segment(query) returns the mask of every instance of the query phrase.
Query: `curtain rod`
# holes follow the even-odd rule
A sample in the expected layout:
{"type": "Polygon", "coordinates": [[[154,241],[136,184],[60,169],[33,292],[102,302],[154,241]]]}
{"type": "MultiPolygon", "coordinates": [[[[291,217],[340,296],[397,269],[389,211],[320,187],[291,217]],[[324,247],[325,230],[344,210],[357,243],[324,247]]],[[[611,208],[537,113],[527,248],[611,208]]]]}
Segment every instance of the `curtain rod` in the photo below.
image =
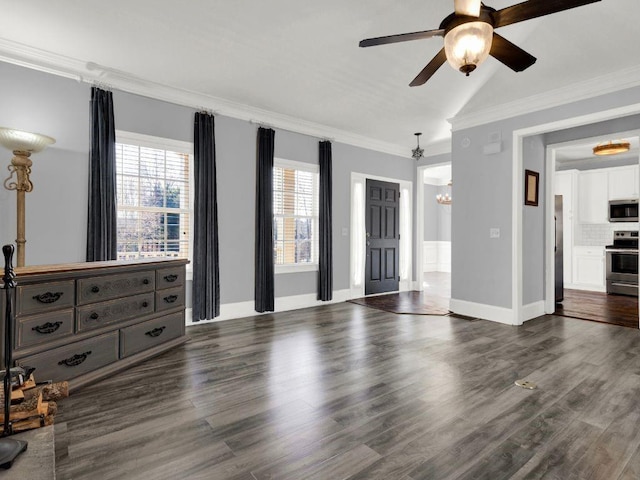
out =
{"type": "Polygon", "coordinates": [[[251,124],[257,125],[264,128],[270,128],[276,130],[276,129],[288,132],[312,137],[317,138],[321,141],[328,141],[332,143],[335,143],[335,138],[327,137],[326,136],[320,137],[315,135],[302,133],[301,132],[285,128],[279,127],[274,126],[265,122],[253,119],[250,119],[249,122],[251,124]]]}

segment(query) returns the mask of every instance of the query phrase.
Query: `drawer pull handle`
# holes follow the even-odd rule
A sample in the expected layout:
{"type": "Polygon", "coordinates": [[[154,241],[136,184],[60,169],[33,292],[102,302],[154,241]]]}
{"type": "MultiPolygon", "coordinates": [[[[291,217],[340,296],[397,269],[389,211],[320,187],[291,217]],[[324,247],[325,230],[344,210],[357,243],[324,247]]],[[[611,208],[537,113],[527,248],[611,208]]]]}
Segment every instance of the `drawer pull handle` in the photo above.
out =
{"type": "Polygon", "coordinates": [[[142,283],[145,285],[147,285],[151,282],[150,281],[148,278],[144,278],[146,279],[143,279],[142,283]]]}
{"type": "Polygon", "coordinates": [[[99,314],[95,312],[94,312],[89,315],[89,318],[93,320],[97,320],[99,318],[99,314]]]}
{"type": "Polygon", "coordinates": [[[71,357],[64,360],[58,362],[58,365],[65,365],[69,367],[77,366],[83,363],[88,357],[92,352],[88,351],[81,354],[76,354],[71,357]]]}
{"type": "Polygon", "coordinates": [[[41,303],[50,304],[55,302],[59,300],[63,294],[63,292],[47,292],[42,294],[33,296],[34,297],[32,298],[41,303]]]}
{"type": "Polygon", "coordinates": [[[91,288],[91,292],[93,293],[97,293],[101,290],[100,289],[98,286],[94,286],[91,288]]]}
{"type": "Polygon", "coordinates": [[[172,295],[164,297],[164,301],[167,303],[175,303],[178,298],[178,296],[176,295],[172,295]]]}
{"type": "Polygon", "coordinates": [[[157,337],[161,335],[165,329],[167,327],[163,326],[161,327],[159,327],[145,333],[145,334],[151,337],[157,337]]]}
{"type": "Polygon", "coordinates": [[[146,301],[145,300],[142,304],[143,309],[144,308],[147,308],[149,305],[150,304],[146,301]]]}
{"type": "Polygon", "coordinates": [[[48,322],[42,325],[32,327],[32,330],[37,332],[41,334],[49,334],[54,332],[57,331],[62,324],[64,322],[60,321],[53,322],[55,323],[48,322]]]}
{"type": "Polygon", "coordinates": [[[171,283],[176,281],[178,279],[178,275],[172,274],[164,276],[164,280],[167,282],[171,283]]]}

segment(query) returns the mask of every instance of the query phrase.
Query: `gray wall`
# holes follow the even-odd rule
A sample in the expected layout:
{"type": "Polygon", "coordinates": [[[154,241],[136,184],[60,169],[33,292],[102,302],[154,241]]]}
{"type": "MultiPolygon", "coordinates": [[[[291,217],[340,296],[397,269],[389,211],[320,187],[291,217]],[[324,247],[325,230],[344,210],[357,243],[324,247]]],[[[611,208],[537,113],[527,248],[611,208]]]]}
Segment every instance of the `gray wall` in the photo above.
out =
{"type": "MultiPolygon", "coordinates": [[[[55,137],[58,143],[34,156],[33,179],[35,190],[27,195],[27,264],[40,264],[80,262],[85,260],[89,127],[90,86],[71,80],[0,62],[0,125],[46,134],[55,137]]],[[[257,125],[226,117],[216,116],[216,141],[218,184],[221,299],[222,304],[253,300],[254,256],[255,167],[257,125]]],[[[333,144],[334,259],[334,290],[349,289],[350,174],[356,172],[411,181],[415,180],[415,163],[412,159],[398,157],[338,143],[333,144]],[[347,235],[342,235],[342,228],[347,228],[347,235]]],[[[192,141],[194,109],[114,90],[116,129],[185,141],[192,141]]],[[[275,156],[282,158],[318,164],[318,138],[276,129],[275,156]]],[[[277,274],[275,290],[277,297],[301,294],[315,294],[317,273],[277,274]]],[[[0,188],[0,242],[13,244],[15,235],[15,194],[0,188]]],[[[3,165],[9,163],[11,154],[5,150],[3,165]]]]}
{"type": "Polygon", "coordinates": [[[450,192],[450,187],[424,184],[424,241],[451,241],[451,206],[444,206],[437,203],[436,198],[437,194],[445,194],[450,192]]]}
{"type": "MultiPolygon", "coordinates": [[[[512,201],[523,205],[522,199],[512,199],[513,152],[512,147],[513,131],[529,127],[640,103],[640,86],[616,92],[475,127],[454,130],[452,136],[452,168],[454,203],[452,221],[452,299],[494,306],[512,308],[512,201]],[[489,142],[490,135],[496,132],[501,133],[503,147],[500,153],[489,155],[483,154],[482,147],[489,142]],[[489,239],[489,229],[493,227],[500,228],[501,236],[497,239],[489,239]]],[[[537,298],[542,285],[542,279],[536,277],[527,287],[524,299],[537,298]]],[[[544,242],[526,247],[530,253],[535,250],[534,256],[538,259],[544,250],[544,242]]],[[[529,215],[524,219],[524,231],[535,230],[536,218],[529,215]]],[[[545,172],[540,171],[540,185],[545,184],[545,172]]],[[[549,141],[550,135],[545,138],[545,142],[549,141]]]]}

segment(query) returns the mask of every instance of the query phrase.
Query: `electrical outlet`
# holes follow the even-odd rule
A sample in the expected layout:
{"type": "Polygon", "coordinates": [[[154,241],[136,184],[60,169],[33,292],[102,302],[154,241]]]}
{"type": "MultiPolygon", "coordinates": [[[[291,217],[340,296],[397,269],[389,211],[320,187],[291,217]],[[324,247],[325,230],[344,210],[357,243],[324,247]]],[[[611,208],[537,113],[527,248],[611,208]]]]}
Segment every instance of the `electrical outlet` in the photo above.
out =
{"type": "Polygon", "coordinates": [[[500,229],[498,228],[490,228],[489,234],[489,238],[500,238],[500,229]]]}

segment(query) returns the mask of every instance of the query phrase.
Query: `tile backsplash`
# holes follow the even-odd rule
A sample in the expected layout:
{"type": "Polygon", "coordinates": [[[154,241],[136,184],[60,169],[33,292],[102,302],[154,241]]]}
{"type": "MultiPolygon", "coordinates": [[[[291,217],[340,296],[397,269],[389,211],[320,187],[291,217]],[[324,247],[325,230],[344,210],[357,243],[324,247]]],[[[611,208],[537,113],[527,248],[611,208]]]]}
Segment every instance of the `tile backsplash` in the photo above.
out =
{"type": "Polygon", "coordinates": [[[601,246],[610,245],[613,241],[614,231],[623,230],[639,230],[639,222],[625,222],[623,223],[587,224],[579,224],[576,233],[575,245],[594,246],[601,246]]]}

